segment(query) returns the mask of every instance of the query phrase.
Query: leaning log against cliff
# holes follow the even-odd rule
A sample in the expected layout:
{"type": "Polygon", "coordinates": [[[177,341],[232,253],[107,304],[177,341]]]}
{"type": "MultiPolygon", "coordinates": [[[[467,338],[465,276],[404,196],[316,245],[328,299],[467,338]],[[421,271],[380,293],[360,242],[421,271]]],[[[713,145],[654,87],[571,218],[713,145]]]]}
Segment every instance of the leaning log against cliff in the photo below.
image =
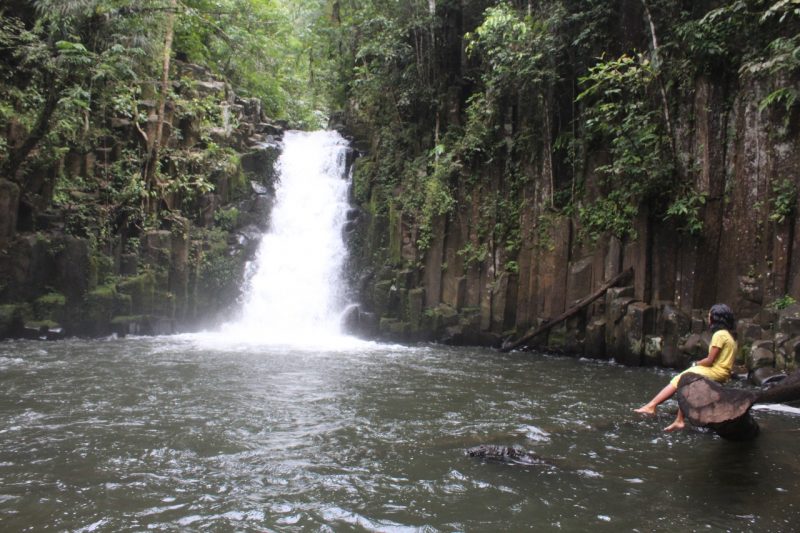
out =
{"type": "Polygon", "coordinates": [[[608,281],[595,292],[580,301],[575,305],[557,317],[536,328],[528,333],[518,340],[504,344],[501,348],[501,352],[507,352],[525,345],[531,340],[550,329],[556,325],[574,315],[605,294],[606,291],[615,286],[628,280],[633,274],[633,269],[629,268],[608,281]]]}
{"type": "Polygon", "coordinates": [[[692,373],[684,374],[678,384],[677,399],[680,407],[687,419],[695,426],[710,428],[722,437],[731,440],[750,440],[759,434],[759,426],[750,413],[751,406],[756,403],[781,403],[800,399],[800,371],[797,371],[772,388],[761,391],[752,391],[729,388],[692,373]]]}

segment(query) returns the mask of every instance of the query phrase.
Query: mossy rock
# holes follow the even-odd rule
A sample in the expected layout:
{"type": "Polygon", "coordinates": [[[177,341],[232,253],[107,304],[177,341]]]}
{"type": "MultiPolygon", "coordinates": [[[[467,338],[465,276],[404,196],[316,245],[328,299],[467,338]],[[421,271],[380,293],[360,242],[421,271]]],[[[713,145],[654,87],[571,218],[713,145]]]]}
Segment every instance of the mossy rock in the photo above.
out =
{"type": "Polygon", "coordinates": [[[95,273],[95,279],[100,282],[105,282],[115,274],[115,269],[114,260],[110,257],[104,254],[93,254],[90,260],[92,267],[95,273]]]}
{"type": "Polygon", "coordinates": [[[390,339],[397,341],[407,340],[406,339],[410,331],[410,323],[396,319],[383,317],[380,321],[379,328],[382,335],[390,339]]]}
{"type": "Polygon", "coordinates": [[[66,296],[57,292],[51,292],[36,299],[33,304],[33,315],[36,320],[48,320],[59,323],[63,322],[66,315],[66,311],[67,305],[66,296]]]}
{"type": "Polygon", "coordinates": [[[114,304],[114,316],[126,315],[130,315],[132,313],[133,305],[133,299],[131,295],[118,292],[115,297],[114,304]]]}
{"type": "Polygon", "coordinates": [[[116,285],[109,284],[98,287],[87,294],[83,318],[83,324],[82,329],[92,334],[102,334],[110,332],[110,321],[114,312],[117,293],[116,285]]]}
{"type": "Polygon", "coordinates": [[[110,323],[112,331],[122,337],[129,335],[135,335],[142,334],[144,329],[141,325],[146,322],[147,317],[143,315],[123,315],[121,316],[115,316],[110,323]]]}
{"type": "Polygon", "coordinates": [[[436,335],[441,333],[447,328],[452,327],[457,325],[461,319],[461,315],[452,306],[445,304],[441,304],[436,307],[427,309],[422,313],[420,330],[436,335]]]}
{"type": "Polygon", "coordinates": [[[17,336],[22,327],[24,322],[23,318],[24,310],[24,306],[13,304],[8,304],[6,305],[0,305],[0,338],[7,338],[17,336]]]}
{"type": "Polygon", "coordinates": [[[35,320],[31,321],[25,322],[24,326],[26,329],[37,330],[44,330],[44,331],[56,329],[60,329],[61,325],[57,322],[50,320],[35,320]]]}
{"type": "Polygon", "coordinates": [[[130,296],[131,300],[131,309],[133,314],[149,314],[153,308],[155,291],[155,276],[149,271],[134,277],[124,279],[117,284],[117,292],[130,296]]]}

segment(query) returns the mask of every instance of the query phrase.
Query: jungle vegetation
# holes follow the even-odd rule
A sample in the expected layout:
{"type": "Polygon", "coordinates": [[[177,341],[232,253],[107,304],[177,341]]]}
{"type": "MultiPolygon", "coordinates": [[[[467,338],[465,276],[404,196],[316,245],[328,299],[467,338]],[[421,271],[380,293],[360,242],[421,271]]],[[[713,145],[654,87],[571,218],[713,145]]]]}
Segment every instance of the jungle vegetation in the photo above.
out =
{"type": "MultiPolygon", "coordinates": [[[[370,142],[354,183],[358,200],[408,223],[422,254],[430,242],[433,221],[477,200],[476,240],[459,251],[467,263],[478,263],[503,246],[510,271],[520,239],[521,189],[535,186],[552,213],[578,217],[587,240],[602,234],[633,237],[632,221],[642,209],[673,221],[691,235],[702,228],[698,213],[707,199],[692,186],[692,169],[680,152],[676,109],[698,75],[726,79],[733,85],[758,76],[780,80],[760,102],[764,109],[779,109],[789,118],[796,115],[800,66],[800,1],[792,0],[680,1],[676,0],[6,0],[0,10],[0,175],[19,184],[27,203],[43,210],[49,203],[74,210],[72,229],[102,242],[122,226],[153,227],[191,205],[192,198],[214,187],[205,170],[235,165],[235,154],[209,137],[206,131],[224,124],[218,108],[205,98],[184,96],[176,62],[198,64],[231,85],[238,95],[260,99],[267,115],[304,128],[326,127],[330,116],[339,117],[355,136],[370,142]],[[63,158],[69,151],[90,151],[115,133],[109,126],[114,119],[130,120],[146,139],[138,147],[128,147],[99,181],[89,183],[81,172],[64,172],[63,158]],[[199,157],[162,144],[164,117],[170,111],[204,117],[205,152],[199,157]],[[601,177],[599,190],[586,191],[587,153],[603,145],[606,158],[595,170],[601,177]],[[76,205],[76,190],[103,196],[92,208],[76,205]],[[158,126],[145,134],[145,126],[154,116],[158,126]],[[486,180],[501,183],[487,195],[486,180]],[[543,161],[531,161],[535,153],[547,153],[543,161]]],[[[777,221],[792,213],[794,184],[776,183],[773,215],[777,221]]]]}

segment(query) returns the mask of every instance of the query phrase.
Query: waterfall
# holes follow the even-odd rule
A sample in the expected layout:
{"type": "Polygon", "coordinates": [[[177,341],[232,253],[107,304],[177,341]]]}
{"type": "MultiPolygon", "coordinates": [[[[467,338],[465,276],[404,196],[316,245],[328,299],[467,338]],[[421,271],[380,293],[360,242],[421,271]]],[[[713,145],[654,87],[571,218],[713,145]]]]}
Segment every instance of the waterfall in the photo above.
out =
{"type": "Polygon", "coordinates": [[[347,302],[342,271],[346,257],[346,248],[342,236],[348,205],[347,196],[348,182],[345,178],[347,142],[336,132],[320,131],[316,132],[287,132],[284,137],[284,149],[277,163],[278,179],[275,202],[268,232],[263,236],[255,260],[249,265],[242,316],[239,321],[226,326],[226,333],[236,335],[237,340],[282,344],[326,344],[341,339],[340,318],[347,302]]]}

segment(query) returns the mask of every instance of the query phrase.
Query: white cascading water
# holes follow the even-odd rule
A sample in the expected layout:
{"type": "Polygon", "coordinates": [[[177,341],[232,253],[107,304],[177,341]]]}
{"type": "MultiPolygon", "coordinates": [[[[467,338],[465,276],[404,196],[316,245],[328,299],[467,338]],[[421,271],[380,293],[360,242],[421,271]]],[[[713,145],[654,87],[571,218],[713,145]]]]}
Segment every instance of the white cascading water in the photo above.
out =
{"type": "Polygon", "coordinates": [[[330,345],[341,341],[340,318],[346,304],[342,271],[346,257],[346,248],[341,235],[348,207],[347,196],[348,182],[345,178],[347,142],[336,132],[318,131],[314,132],[287,132],[284,137],[284,148],[277,164],[278,178],[275,203],[268,232],[264,235],[255,259],[251,266],[251,274],[244,291],[246,296],[240,321],[226,325],[225,332],[240,341],[276,344],[330,345]]]}

